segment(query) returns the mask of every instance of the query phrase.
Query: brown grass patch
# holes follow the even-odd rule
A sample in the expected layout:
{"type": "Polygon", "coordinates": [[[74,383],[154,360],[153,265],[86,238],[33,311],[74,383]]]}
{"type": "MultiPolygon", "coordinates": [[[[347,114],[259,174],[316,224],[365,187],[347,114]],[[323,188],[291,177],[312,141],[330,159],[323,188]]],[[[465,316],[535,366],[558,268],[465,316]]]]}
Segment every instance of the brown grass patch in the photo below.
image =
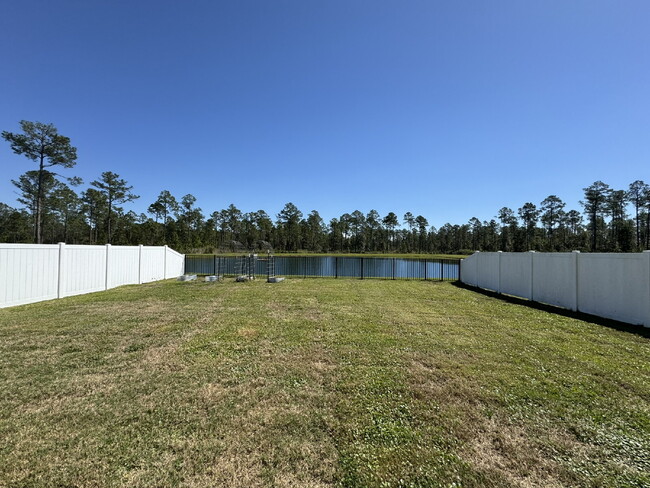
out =
{"type": "Polygon", "coordinates": [[[423,399],[432,399],[443,404],[449,404],[471,406],[475,406],[479,400],[476,395],[477,386],[471,378],[462,375],[455,363],[462,360],[462,354],[455,354],[453,361],[448,357],[419,357],[411,359],[409,371],[411,378],[412,388],[416,396],[423,399]]]}
{"type": "MultiPolygon", "coordinates": [[[[559,464],[538,449],[536,440],[532,432],[523,426],[514,424],[498,416],[488,419],[484,418],[474,422],[471,429],[473,434],[468,440],[464,454],[465,458],[491,479],[504,479],[512,486],[524,488],[558,488],[566,486],[566,481],[562,479],[565,473],[559,464]]],[[[553,437],[556,443],[565,445],[574,444],[565,436],[549,430],[545,433],[545,437],[553,437]]]]}
{"type": "Polygon", "coordinates": [[[268,301],[266,305],[268,316],[275,320],[286,320],[289,310],[289,306],[285,303],[276,301],[268,301]]]}
{"type": "Polygon", "coordinates": [[[476,394],[482,390],[472,378],[465,376],[458,370],[457,363],[464,360],[456,355],[454,359],[446,358],[442,361],[432,357],[412,359],[410,367],[412,389],[418,400],[438,406],[443,415],[455,417],[456,421],[452,423],[454,435],[464,443],[459,454],[479,472],[483,473],[490,486],[508,486],[524,488],[542,487],[547,488],[558,488],[566,485],[563,478],[567,473],[558,463],[540,450],[537,436],[551,437],[556,445],[568,445],[572,441],[566,436],[550,430],[536,432],[523,424],[517,424],[497,414],[487,416],[485,412],[492,410],[491,399],[476,394]]]}
{"type": "Polygon", "coordinates": [[[242,327],[237,330],[237,335],[241,337],[247,338],[251,338],[255,337],[260,333],[257,329],[249,327],[242,327]]]}
{"type": "Polygon", "coordinates": [[[177,369],[181,366],[180,361],[176,360],[176,356],[178,349],[178,344],[174,343],[156,347],[148,347],[141,363],[151,369],[177,369]]]}
{"type": "Polygon", "coordinates": [[[228,392],[228,388],[224,387],[221,383],[210,383],[203,385],[199,391],[199,397],[205,400],[208,404],[222,400],[226,396],[228,392]]]}

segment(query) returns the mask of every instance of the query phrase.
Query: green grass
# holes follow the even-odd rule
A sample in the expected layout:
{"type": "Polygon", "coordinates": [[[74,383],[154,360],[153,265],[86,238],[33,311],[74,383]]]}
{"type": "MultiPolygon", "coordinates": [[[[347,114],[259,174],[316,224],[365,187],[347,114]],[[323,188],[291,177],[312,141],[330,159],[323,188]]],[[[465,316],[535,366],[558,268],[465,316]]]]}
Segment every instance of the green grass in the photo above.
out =
{"type": "Polygon", "coordinates": [[[350,487],[514,487],[525,486],[634,487],[650,486],[650,340],[641,336],[499,300],[442,282],[365,280],[291,279],[278,284],[240,283],[163,282],[118,288],[107,292],[0,310],[0,486],[251,487],[259,486],[350,487]]]}

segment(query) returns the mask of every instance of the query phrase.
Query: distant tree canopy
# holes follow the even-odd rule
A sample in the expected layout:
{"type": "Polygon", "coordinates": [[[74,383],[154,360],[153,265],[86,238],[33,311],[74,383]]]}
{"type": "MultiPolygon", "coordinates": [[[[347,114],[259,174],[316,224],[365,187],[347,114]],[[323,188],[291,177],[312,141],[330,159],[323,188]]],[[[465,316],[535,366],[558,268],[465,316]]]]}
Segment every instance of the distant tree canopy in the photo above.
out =
{"type": "Polygon", "coordinates": [[[367,213],[355,210],[325,222],[317,210],[304,214],[293,202],[286,203],[273,220],[265,210],[244,212],[232,204],[206,214],[196,204],[197,198],[189,193],[178,198],[167,190],[162,190],[155,201],[148,202],[148,215],[125,210],[124,206],[138,198],[127,181],[111,171],[105,171],[79,194],[62,179],[74,186],[82,182],[74,177],[62,178],[50,169],[54,166],[73,168],[76,162],[76,150],[67,138],[58,134],[53,125],[21,121],[22,134],[1,132],[13,151],[37,163],[37,169],[27,171],[12,182],[19,191],[16,208],[8,203],[0,203],[0,242],[63,242],[83,244],[168,245],[182,252],[201,252],[275,249],[281,251],[344,252],[461,253],[475,251],[565,251],[569,250],[626,252],[650,249],[650,185],[640,180],[635,181],[626,189],[613,189],[599,180],[584,188],[583,215],[576,209],[566,209],[566,204],[556,195],[550,195],[539,203],[525,202],[516,211],[507,207],[500,208],[493,219],[484,221],[474,217],[464,224],[446,223],[437,229],[430,226],[426,217],[406,211],[401,221],[396,213],[390,212],[383,217],[373,208],[367,213]]]}
{"type": "Polygon", "coordinates": [[[118,174],[109,171],[103,172],[100,179],[92,181],[91,185],[97,189],[102,195],[106,208],[106,216],[105,220],[106,224],[107,243],[112,243],[112,220],[114,212],[122,212],[123,208],[116,206],[118,205],[132,201],[140,197],[131,193],[132,186],[128,186],[127,182],[123,179],[119,178],[118,174]]]}

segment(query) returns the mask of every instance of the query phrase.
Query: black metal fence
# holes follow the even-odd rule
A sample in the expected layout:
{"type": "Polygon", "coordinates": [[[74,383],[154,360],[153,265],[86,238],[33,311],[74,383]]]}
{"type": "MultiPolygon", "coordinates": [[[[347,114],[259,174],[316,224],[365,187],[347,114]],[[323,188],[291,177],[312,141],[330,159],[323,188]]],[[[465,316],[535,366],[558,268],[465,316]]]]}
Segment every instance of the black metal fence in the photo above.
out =
{"type": "MultiPolygon", "coordinates": [[[[275,275],[291,277],[329,277],[334,278],[383,279],[449,280],[459,280],[460,259],[422,259],[362,257],[309,256],[274,256],[275,275]]],[[[185,273],[196,274],[234,276],[240,273],[241,257],[209,255],[185,255],[185,273]]],[[[255,275],[262,277],[267,275],[269,262],[267,256],[261,255],[254,262],[255,275]]]]}

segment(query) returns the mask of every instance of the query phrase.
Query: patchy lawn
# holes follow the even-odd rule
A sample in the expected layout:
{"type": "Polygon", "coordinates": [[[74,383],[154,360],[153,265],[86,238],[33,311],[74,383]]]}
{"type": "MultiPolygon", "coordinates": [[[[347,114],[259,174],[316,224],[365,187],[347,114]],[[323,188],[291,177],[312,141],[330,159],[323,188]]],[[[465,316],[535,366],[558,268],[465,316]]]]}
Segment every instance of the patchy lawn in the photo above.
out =
{"type": "Polygon", "coordinates": [[[169,282],[123,287],[107,292],[0,310],[0,486],[251,487],[261,486],[296,487],[410,487],[562,487],[650,486],[650,339],[633,334],[507,302],[438,282],[365,280],[291,279],[278,284],[169,282]]]}

